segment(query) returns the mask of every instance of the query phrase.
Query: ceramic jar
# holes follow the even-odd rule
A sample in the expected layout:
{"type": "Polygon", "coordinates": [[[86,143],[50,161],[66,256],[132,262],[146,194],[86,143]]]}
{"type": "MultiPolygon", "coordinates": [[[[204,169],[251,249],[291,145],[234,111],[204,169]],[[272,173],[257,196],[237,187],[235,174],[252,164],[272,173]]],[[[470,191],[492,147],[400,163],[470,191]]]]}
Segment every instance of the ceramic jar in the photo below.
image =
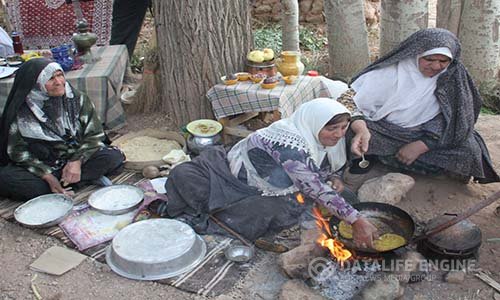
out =
{"type": "Polygon", "coordinates": [[[280,58],[277,59],[276,62],[277,67],[282,76],[288,76],[293,75],[297,76],[302,74],[304,70],[304,64],[300,60],[300,52],[296,51],[282,51],[280,58]]]}

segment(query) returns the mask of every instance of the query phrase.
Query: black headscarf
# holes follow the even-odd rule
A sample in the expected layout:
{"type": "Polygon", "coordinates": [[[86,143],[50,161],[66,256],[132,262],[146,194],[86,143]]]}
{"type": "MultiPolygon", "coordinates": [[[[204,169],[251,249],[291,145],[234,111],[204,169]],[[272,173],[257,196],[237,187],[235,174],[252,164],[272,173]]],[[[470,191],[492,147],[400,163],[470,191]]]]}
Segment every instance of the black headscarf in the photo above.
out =
{"type": "Polygon", "coordinates": [[[22,105],[26,105],[25,102],[26,97],[35,86],[37,82],[38,77],[41,72],[48,64],[52,62],[50,59],[42,58],[35,58],[27,61],[20,67],[16,73],[15,80],[6,102],[0,124],[0,164],[4,165],[8,163],[10,159],[7,153],[7,148],[10,125],[16,120],[17,114],[22,105]]]}
{"type": "Polygon", "coordinates": [[[373,70],[386,67],[408,58],[415,57],[424,52],[435,48],[444,47],[450,48],[453,58],[446,71],[439,75],[434,93],[439,103],[443,115],[446,121],[446,128],[439,142],[442,147],[450,148],[462,145],[469,137],[473,132],[475,123],[479,115],[482,104],[482,99],[471,77],[465,67],[460,61],[461,49],[460,43],[456,36],[448,30],[439,28],[428,28],[416,32],[406,39],[397,47],[364,69],[351,80],[353,82],[362,75],[373,70]]]}

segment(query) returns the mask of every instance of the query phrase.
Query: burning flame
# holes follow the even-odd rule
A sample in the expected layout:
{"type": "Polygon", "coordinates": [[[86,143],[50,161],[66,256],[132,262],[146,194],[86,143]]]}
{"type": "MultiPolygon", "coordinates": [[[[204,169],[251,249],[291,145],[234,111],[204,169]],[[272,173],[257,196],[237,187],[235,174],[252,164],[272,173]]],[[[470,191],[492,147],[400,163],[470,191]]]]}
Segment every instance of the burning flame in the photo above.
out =
{"type": "Polygon", "coordinates": [[[302,194],[301,193],[297,193],[296,195],[296,199],[300,204],[304,204],[304,198],[302,194]]]}
{"type": "Polygon", "coordinates": [[[313,214],[315,217],[317,226],[321,230],[322,234],[320,236],[317,240],[317,243],[324,247],[329,249],[330,252],[337,260],[342,265],[344,261],[348,260],[352,255],[352,254],[349,250],[345,249],[343,244],[335,238],[333,236],[330,230],[328,222],[324,220],[318,208],[314,207],[313,210],[313,214]]]}

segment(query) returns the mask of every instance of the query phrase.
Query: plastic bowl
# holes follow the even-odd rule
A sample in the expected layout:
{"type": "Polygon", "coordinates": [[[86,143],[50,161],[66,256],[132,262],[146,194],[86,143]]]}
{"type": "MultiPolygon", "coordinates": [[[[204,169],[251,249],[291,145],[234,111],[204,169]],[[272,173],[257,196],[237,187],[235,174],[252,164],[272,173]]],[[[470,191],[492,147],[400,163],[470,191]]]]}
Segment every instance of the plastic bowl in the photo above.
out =
{"type": "Polygon", "coordinates": [[[278,82],[273,82],[275,83],[262,83],[261,86],[262,88],[267,89],[271,89],[277,86],[278,82]]]}
{"type": "Polygon", "coordinates": [[[263,81],[266,77],[265,75],[259,75],[253,74],[255,75],[251,75],[250,78],[254,83],[259,83],[263,81]]]}
{"type": "Polygon", "coordinates": [[[291,75],[289,76],[282,77],[284,78],[282,79],[286,82],[285,83],[289,85],[294,83],[297,78],[297,76],[291,75]]]}
{"type": "Polygon", "coordinates": [[[240,73],[236,73],[236,74],[238,81],[246,81],[250,79],[251,74],[247,72],[238,72],[240,73]]]}
{"type": "Polygon", "coordinates": [[[226,79],[226,76],[222,76],[221,79],[222,82],[226,85],[233,85],[237,83],[238,82],[238,78],[232,79],[226,79]]]}

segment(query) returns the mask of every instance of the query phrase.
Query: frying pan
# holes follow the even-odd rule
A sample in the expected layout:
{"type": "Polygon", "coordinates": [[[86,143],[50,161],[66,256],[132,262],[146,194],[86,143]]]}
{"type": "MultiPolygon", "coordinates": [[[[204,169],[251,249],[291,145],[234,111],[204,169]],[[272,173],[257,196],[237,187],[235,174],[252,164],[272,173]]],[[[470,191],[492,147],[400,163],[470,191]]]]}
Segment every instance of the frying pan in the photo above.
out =
{"type": "MultiPolygon", "coordinates": [[[[377,227],[379,235],[387,233],[392,233],[397,234],[405,238],[406,244],[412,240],[415,229],[415,225],[411,216],[403,210],[395,206],[383,203],[373,202],[363,202],[351,205],[355,208],[372,224],[377,227]]],[[[369,248],[361,248],[355,245],[353,240],[344,238],[339,233],[337,239],[344,244],[349,249],[360,251],[367,253],[378,253],[396,250],[379,251],[369,248]]],[[[338,232],[338,224],[342,221],[334,216],[332,216],[330,220],[330,227],[333,232],[338,232]]]]}

